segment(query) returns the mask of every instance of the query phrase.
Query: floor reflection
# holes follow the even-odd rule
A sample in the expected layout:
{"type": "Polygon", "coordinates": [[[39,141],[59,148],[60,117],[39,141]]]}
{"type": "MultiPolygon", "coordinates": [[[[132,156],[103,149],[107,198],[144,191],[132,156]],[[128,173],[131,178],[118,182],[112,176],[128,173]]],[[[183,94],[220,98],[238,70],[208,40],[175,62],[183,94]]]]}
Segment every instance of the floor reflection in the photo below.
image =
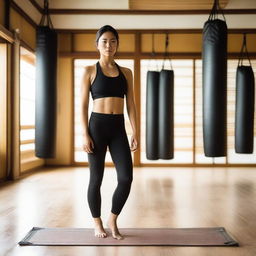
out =
{"type": "MultiPolygon", "coordinates": [[[[249,255],[256,250],[256,222],[255,218],[256,208],[256,172],[251,169],[217,168],[175,168],[134,168],[134,179],[130,195],[119,219],[119,226],[128,228],[137,227],[199,227],[224,226],[242,246],[236,250],[232,248],[189,248],[189,255],[206,255],[213,256],[230,255],[234,256],[249,255]]],[[[89,175],[88,168],[60,168],[33,174],[19,181],[0,187],[0,246],[5,255],[21,256],[38,255],[101,255],[180,255],[187,255],[187,249],[175,247],[82,247],[62,247],[58,246],[50,247],[20,247],[16,244],[33,226],[52,227],[93,227],[92,219],[87,202],[87,190],[89,175]]],[[[102,194],[102,217],[105,224],[111,208],[112,195],[116,185],[116,173],[114,168],[106,168],[101,190],[102,194]]]]}

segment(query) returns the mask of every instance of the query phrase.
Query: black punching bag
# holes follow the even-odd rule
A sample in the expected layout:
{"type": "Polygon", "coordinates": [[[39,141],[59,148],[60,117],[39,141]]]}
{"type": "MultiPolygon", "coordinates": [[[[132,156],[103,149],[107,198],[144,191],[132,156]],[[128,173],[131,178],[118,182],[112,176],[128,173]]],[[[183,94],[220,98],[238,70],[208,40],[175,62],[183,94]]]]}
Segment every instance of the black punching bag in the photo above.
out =
{"type": "Polygon", "coordinates": [[[251,66],[238,66],[236,76],[236,105],[235,128],[235,149],[236,153],[253,153],[254,129],[254,105],[255,85],[254,74],[251,66]]]}
{"type": "Polygon", "coordinates": [[[48,26],[38,26],[36,32],[36,106],[35,129],[35,146],[36,156],[42,158],[50,158],[54,157],[55,153],[56,127],[56,83],[57,61],[57,33],[48,26]]]}
{"type": "Polygon", "coordinates": [[[152,160],[157,160],[158,158],[158,99],[159,91],[158,93],[159,81],[159,72],[155,71],[148,71],[147,74],[146,100],[146,155],[147,159],[152,160]]]}
{"type": "Polygon", "coordinates": [[[204,25],[203,32],[203,51],[202,55],[203,61],[203,130],[204,150],[206,157],[217,157],[226,156],[227,124],[227,29],[226,22],[218,19],[212,20],[209,19],[204,25]]]}
{"type": "Polygon", "coordinates": [[[173,70],[163,70],[160,72],[159,85],[159,109],[158,128],[158,132],[159,136],[158,141],[159,159],[173,159],[174,155],[174,107],[173,109],[174,103],[174,74],[173,70]]]}

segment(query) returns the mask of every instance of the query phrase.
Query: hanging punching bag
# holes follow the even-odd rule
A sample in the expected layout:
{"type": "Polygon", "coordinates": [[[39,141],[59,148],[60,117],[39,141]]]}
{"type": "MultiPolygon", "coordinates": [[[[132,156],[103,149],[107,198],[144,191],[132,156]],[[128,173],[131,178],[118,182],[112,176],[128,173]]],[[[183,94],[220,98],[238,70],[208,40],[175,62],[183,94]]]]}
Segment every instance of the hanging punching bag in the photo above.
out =
{"type": "Polygon", "coordinates": [[[56,84],[57,62],[57,35],[55,31],[48,26],[38,26],[36,30],[36,108],[35,115],[35,148],[36,156],[42,158],[50,158],[54,157],[55,153],[56,127],[56,84]]]}
{"type": "Polygon", "coordinates": [[[220,157],[226,155],[226,135],[227,97],[227,27],[225,21],[217,19],[211,19],[211,16],[208,21],[204,24],[203,33],[203,51],[202,55],[203,61],[203,131],[204,151],[206,156],[211,157],[220,157]]]}
{"type": "Polygon", "coordinates": [[[246,34],[244,34],[243,41],[238,64],[236,75],[236,104],[235,127],[235,153],[253,153],[254,129],[254,115],[255,93],[255,83],[254,74],[252,68],[251,63],[247,49],[246,40],[246,34]],[[250,65],[248,66],[243,66],[243,60],[246,56],[250,65]]]}
{"type": "Polygon", "coordinates": [[[159,159],[173,159],[174,153],[174,107],[173,109],[174,103],[174,74],[173,70],[163,70],[160,72],[159,85],[159,109],[158,128],[158,132],[159,136],[158,141],[159,159]]]}
{"type": "Polygon", "coordinates": [[[236,153],[253,153],[254,129],[254,105],[255,85],[254,74],[251,66],[238,66],[236,76],[236,105],[235,128],[235,149],[236,153]]]}
{"type": "Polygon", "coordinates": [[[158,158],[158,99],[159,91],[158,93],[159,81],[159,72],[155,71],[148,71],[147,74],[146,100],[146,158],[150,160],[157,160],[158,158]]]}

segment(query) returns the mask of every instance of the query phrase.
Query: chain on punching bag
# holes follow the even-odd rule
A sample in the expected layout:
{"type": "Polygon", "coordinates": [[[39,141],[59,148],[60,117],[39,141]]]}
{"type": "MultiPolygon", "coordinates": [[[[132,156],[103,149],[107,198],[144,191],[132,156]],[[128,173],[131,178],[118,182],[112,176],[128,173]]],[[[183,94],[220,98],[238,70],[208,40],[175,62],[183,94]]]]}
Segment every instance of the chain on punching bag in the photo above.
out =
{"type": "Polygon", "coordinates": [[[219,5],[217,0],[215,0],[211,13],[207,22],[205,22],[203,30],[203,51],[202,55],[203,63],[203,131],[204,151],[206,156],[211,157],[220,157],[226,155],[227,125],[227,50],[227,27],[224,16],[224,21],[217,18],[218,14],[219,5]]]}
{"type": "Polygon", "coordinates": [[[36,100],[35,133],[35,146],[36,156],[42,158],[49,158],[54,157],[55,151],[56,129],[56,85],[57,63],[57,35],[53,28],[49,14],[48,1],[44,0],[44,13],[39,25],[36,30],[36,100]]]}
{"type": "Polygon", "coordinates": [[[246,35],[244,35],[243,43],[236,73],[236,103],[235,126],[235,149],[236,153],[253,153],[254,129],[254,118],[255,86],[255,82],[254,75],[251,64],[246,44],[246,35]],[[248,66],[243,65],[243,60],[246,56],[250,65],[248,66]]]}

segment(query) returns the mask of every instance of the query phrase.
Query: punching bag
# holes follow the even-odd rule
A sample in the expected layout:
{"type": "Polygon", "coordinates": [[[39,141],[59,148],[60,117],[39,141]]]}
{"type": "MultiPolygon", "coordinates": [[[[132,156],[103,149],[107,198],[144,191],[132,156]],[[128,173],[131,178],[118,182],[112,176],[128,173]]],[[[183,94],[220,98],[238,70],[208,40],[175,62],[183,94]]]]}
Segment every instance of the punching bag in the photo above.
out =
{"type": "Polygon", "coordinates": [[[236,74],[236,105],[235,128],[235,149],[236,153],[253,153],[254,129],[254,105],[255,85],[254,74],[251,66],[238,66],[236,74]]]}
{"type": "Polygon", "coordinates": [[[226,156],[227,124],[227,29],[226,22],[222,20],[209,18],[207,22],[205,22],[203,30],[203,50],[202,54],[203,64],[203,136],[205,157],[219,157],[226,156]]]}
{"type": "Polygon", "coordinates": [[[160,72],[159,85],[159,109],[158,128],[158,132],[159,136],[158,141],[159,159],[173,159],[174,153],[174,110],[173,105],[174,107],[174,74],[173,70],[163,70],[160,72]]]}
{"type": "Polygon", "coordinates": [[[56,85],[57,63],[57,35],[55,31],[48,26],[38,26],[36,30],[36,89],[35,134],[35,148],[36,156],[42,158],[50,158],[54,157],[55,153],[56,127],[56,85]]]}
{"type": "Polygon", "coordinates": [[[158,158],[158,99],[159,91],[158,93],[159,81],[159,72],[155,71],[148,71],[147,74],[146,100],[146,158],[150,160],[157,160],[158,158]]]}
{"type": "Polygon", "coordinates": [[[253,153],[254,129],[254,115],[255,93],[255,82],[254,75],[248,53],[246,43],[246,36],[244,33],[244,38],[236,74],[236,104],[235,127],[235,153],[253,153]],[[246,53],[250,66],[243,66],[243,57],[246,53]]]}

